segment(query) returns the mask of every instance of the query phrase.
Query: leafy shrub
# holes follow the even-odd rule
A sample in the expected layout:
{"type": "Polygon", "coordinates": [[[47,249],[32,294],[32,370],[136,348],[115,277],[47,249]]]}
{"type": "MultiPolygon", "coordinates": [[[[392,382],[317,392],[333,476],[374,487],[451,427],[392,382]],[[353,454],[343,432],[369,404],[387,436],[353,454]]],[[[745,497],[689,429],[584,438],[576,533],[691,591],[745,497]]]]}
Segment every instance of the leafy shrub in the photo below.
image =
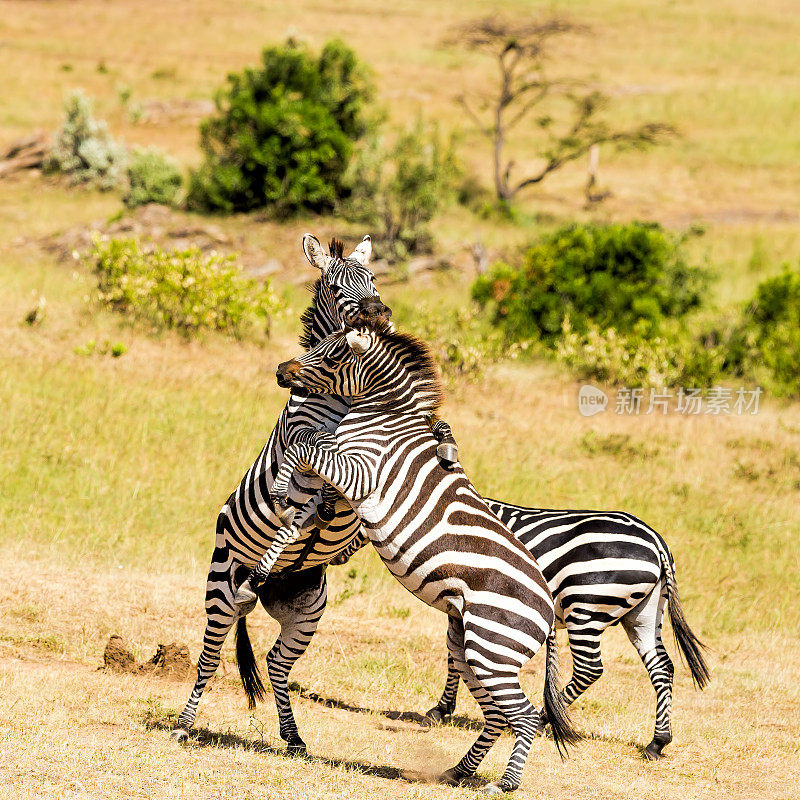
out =
{"type": "Polygon", "coordinates": [[[555,344],[556,357],[580,377],[631,387],[647,386],[660,387],[681,385],[695,387],[710,386],[719,378],[725,361],[725,355],[723,346],[706,346],[698,339],[679,329],[664,335],[646,338],[636,333],[619,333],[614,327],[603,330],[593,323],[589,323],[587,332],[579,333],[571,328],[569,321],[565,319],[562,330],[562,336],[555,344]]]}
{"type": "Polygon", "coordinates": [[[127,206],[133,207],[150,203],[173,204],[182,185],[182,175],[180,167],[177,162],[154,149],[135,149],[127,166],[128,190],[123,200],[127,206]]]}
{"type": "Polygon", "coordinates": [[[459,173],[453,138],[442,137],[435,125],[427,126],[419,119],[415,126],[400,133],[393,145],[387,149],[379,140],[373,139],[362,151],[345,177],[351,189],[348,199],[342,204],[342,212],[353,221],[364,222],[377,228],[378,252],[393,261],[401,260],[412,254],[429,251],[433,240],[427,226],[446,198],[454,192],[454,181],[459,173]]]}
{"type": "Polygon", "coordinates": [[[136,239],[105,239],[95,236],[91,258],[98,281],[97,299],[103,304],[156,330],[175,329],[188,338],[204,330],[214,330],[240,339],[256,322],[269,327],[270,317],[280,308],[280,302],[269,286],[244,277],[234,265],[234,256],[224,257],[214,254],[204,254],[197,248],[169,251],[156,246],[146,250],[136,239]]]}
{"type": "Polygon", "coordinates": [[[726,340],[726,366],[739,374],[753,379],[762,384],[775,395],[800,397],[800,269],[791,270],[786,267],[781,275],[766,280],[760,283],[753,298],[747,306],[741,322],[735,327],[726,340]]]}
{"type": "Polygon", "coordinates": [[[64,116],[61,127],[57,133],[54,145],[45,161],[44,167],[46,171],[66,173],[74,183],[91,182],[106,190],[117,187],[125,178],[126,149],[111,138],[105,122],[94,119],[92,115],[92,101],[79,89],[67,97],[64,104],[64,116]]]}
{"type": "Polygon", "coordinates": [[[646,339],[658,336],[665,320],[680,318],[701,305],[709,281],[705,271],[685,264],[678,242],[657,225],[634,222],[629,224],[595,225],[570,225],[561,228],[527,250],[523,265],[518,268],[501,262],[475,281],[471,294],[482,306],[492,306],[494,320],[512,339],[537,338],[552,346],[559,338],[564,318],[578,334],[588,333],[594,325],[601,330],[611,328],[646,339]]]}
{"type": "Polygon", "coordinates": [[[285,45],[264,49],[261,66],[230,74],[225,87],[216,94],[217,113],[201,124],[201,146],[206,158],[197,172],[192,175],[189,197],[190,206],[208,210],[242,211],[269,206],[277,215],[289,215],[304,209],[319,211],[332,209],[337,196],[343,191],[343,176],[353,151],[353,143],[367,132],[371,120],[366,108],[375,93],[370,77],[352,50],[338,40],[330,41],[316,59],[303,47],[289,39],[285,45]]]}
{"type": "Polygon", "coordinates": [[[500,331],[491,329],[484,318],[473,309],[443,309],[420,301],[411,305],[399,302],[393,304],[393,318],[400,327],[413,333],[428,343],[446,382],[453,387],[460,379],[475,380],[480,378],[485,367],[504,359],[515,358],[528,347],[527,343],[510,344],[500,331]]]}

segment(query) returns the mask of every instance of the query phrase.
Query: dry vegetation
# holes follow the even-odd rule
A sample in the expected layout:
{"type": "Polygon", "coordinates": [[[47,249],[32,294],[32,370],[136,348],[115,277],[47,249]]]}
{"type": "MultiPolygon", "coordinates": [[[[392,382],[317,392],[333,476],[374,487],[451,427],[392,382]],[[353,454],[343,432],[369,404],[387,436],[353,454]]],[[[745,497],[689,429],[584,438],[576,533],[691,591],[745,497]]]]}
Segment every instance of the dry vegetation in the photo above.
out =
{"type": "MultiPolygon", "coordinates": [[[[458,725],[427,733],[383,710],[424,712],[437,697],[444,674],[444,620],[394,585],[371,551],[331,574],[331,602],[316,639],[292,676],[301,689],[342,702],[333,708],[294,693],[310,760],[284,758],[271,699],[249,716],[227,649],[225,668],[200,706],[198,736],[186,750],[170,745],[164,725],[185,703],[191,683],[97,672],[109,633],[120,633],[144,661],[160,642],[185,641],[196,658],[202,636],[204,579],[216,511],[263,443],[286,396],[274,385],[274,365],[295,349],[296,317],[305,300],[292,284],[303,271],[299,232],[357,234],[328,219],[280,225],[245,216],[213,222],[286,266],[288,309],[268,345],[147,338],[86,304],[90,277],[78,264],[59,263],[39,246],[41,238],[118,213],[120,199],[27,174],[0,182],[0,480],[5,580],[0,595],[0,793],[7,797],[97,798],[470,797],[474,792],[414,781],[452,765],[476,734],[458,725]],[[78,355],[88,340],[125,342],[125,356],[78,355]],[[47,298],[45,320],[31,329],[20,323],[42,295],[47,298]]],[[[754,418],[617,417],[611,412],[587,420],[577,415],[575,382],[547,366],[510,364],[489,369],[479,383],[458,385],[446,405],[469,474],[484,493],[532,505],[626,508],[661,530],[674,551],[688,620],[711,646],[712,685],[700,695],[677,666],[674,742],[660,764],[645,764],[638,750],[652,735],[653,696],[644,669],[620,630],[604,637],[605,675],[575,708],[576,723],[591,737],[562,765],[548,739],[535,741],[520,794],[561,798],[789,798],[798,796],[800,712],[798,501],[800,494],[800,406],[766,403],[754,418]]],[[[601,163],[601,177],[616,193],[602,213],[612,218],[652,217],[680,226],[698,219],[710,222],[709,234],[692,245],[722,275],[717,294],[721,304],[746,297],[757,280],[800,251],[796,81],[800,24],[793,2],[581,2],[568,7],[598,29],[596,42],[565,54],[616,94],[622,117],[661,117],[683,130],[684,139],[646,156],[622,155],[601,163]]],[[[466,83],[484,80],[492,65],[436,46],[453,19],[487,11],[483,2],[247,2],[233,12],[207,0],[143,6],[130,0],[58,2],[5,1],[0,16],[0,73],[16,76],[0,94],[0,143],[57,124],[62,92],[79,85],[97,98],[98,112],[128,143],[155,144],[187,162],[197,161],[197,117],[155,114],[135,124],[118,100],[117,86],[127,84],[136,102],[205,101],[227,71],[253,62],[260,47],[294,30],[317,44],[338,33],[372,63],[394,120],[410,119],[422,103],[456,127],[461,116],[450,100],[466,83]]],[[[479,227],[488,245],[505,246],[530,234],[507,224],[482,222],[458,208],[436,223],[443,248],[454,250],[479,227]]],[[[584,168],[576,165],[531,199],[529,211],[579,215],[584,168]]],[[[425,283],[426,303],[458,305],[466,296],[464,277],[449,275],[425,283]]],[[[258,651],[265,654],[277,629],[257,611],[252,628],[258,651]]],[[[511,742],[504,738],[481,771],[496,778],[511,742]]],[[[400,284],[383,293],[388,302],[408,302],[412,287],[400,284]]],[[[526,677],[532,698],[541,690],[541,658],[526,677]]],[[[457,712],[475,722],[479,711],[464,693],[457,712]]],[[[474,158],[478,140],[467,130],[465,150],[474,158]]],[[[531,5],[509,0],[496,4],[510,12],[531,5]]]]}

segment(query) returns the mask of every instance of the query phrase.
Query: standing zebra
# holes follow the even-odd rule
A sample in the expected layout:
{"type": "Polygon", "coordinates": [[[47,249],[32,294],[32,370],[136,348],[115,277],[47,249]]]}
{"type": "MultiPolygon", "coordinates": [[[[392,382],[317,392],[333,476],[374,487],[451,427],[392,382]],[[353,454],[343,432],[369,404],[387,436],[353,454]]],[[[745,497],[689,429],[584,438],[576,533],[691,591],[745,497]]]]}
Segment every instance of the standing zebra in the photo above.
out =
{"type": "MultiPolygon", "coordinates": [[[[679,598],[673,556],[660,534],[631,514],[620,512],[533,509],[484,498],[488,506],[536,559],[554,598],[557,627],[567,629],[573,664],[572,676],[562,692],[565,702],[571,704],[603,674],[599,639],[606,628],[620,622],[640,656],[656,693],[655,734],[643,753],[648,760],[661,759],[663,748],[672,741],[671,714],[674,667],[661,639],[663,612],[667,605],[675,638],[697,688],[704,689],[711,678],[703,654],[704,646],[688,625],[679,598]]],[[[445,688],[438,703],[425,714],[434,723],[446,722],[455,710],[460,675],[449,657],[445,688]]],[[[370,540],[363,531],[331,562],[338,565],[344,563],[370,540]]],[[[437,433],[453,440],[448,426],[441,421],[437,433]]],[[[541,727],[547,723],[543,713],[541,727]]]]}
{"type": "MultiPolygon", "coordinates": [[[[662,749],[671,742],[671,709],[674,667],[661,639],[664,606],[668,608],[674,635],[698,688],[705,688],[710,678],[702,652],[703,646],[686,621],[679,598],[673,558],[661,535],[630,513],[614,512],[530,509],[488,499],[487,504],[537,560],[554,598],[557,626],[567,629],[573,664],[572,676],[562,693],[567,704],[572,703],[603,674],[599,637],[606,628],[620,622],[645,666],[656,694],[656,719],[654,737],[643,753],[651,761],[662,757],[662,749]]],[[[445,720],[454,712],[460,675],[448,658],[448,674],[442,698],[425,716],[436,722],[445,720]]],[[[361,541],[357,538],[343,553],[354,553],[361,541]]]]}
{"type": "MultiPolygon", "coordinates": [[[[484,712],[485,727],[461,761],[441,777],[451,783],[473,774],[503,729],[510,724],[516,741],[502,778],[484,787],[490,795],[516,789],[540,718],[519,685],[519,670],[547,640],[544,704],[559,751],[579,738],[569,723],[563,698],[558,691],[553,600],[539,569],[527,550],[492,513],[459,466],[446,471],[439,463],[428,415],[437,410],[443,396],[431,352],[418,340],[393,331],[385,322],[372,326],[331,335],[307,353],[278,367],[278,383],[283,386],[319,392],[351,395],[351,406],[336,430],[337,452],[300,441],[287,448],[271,493],[277,503],[285,502],[295,468],[309,469],[341,492],[358,514],[380,557],[406,590],[449,616],[447,645],[450,658],[484,712]]],[[[243,670],[256,671],[253,660],[243,670]]],[[[249,579],[258,584],[257,569],[249,579]]]]}
{"type": "MultiPolygon", "coordinates": [[[[205,602],[207,619],[195,686],[171,736],[178,741],[187,738],[202,692],[219,665],[221,648],[232,626],[239,618],[237,650],[240,660],[253,657],[242,612],[233,601],[237,587],[281,535],[286,510],[274,506],[270,493],[283,453],[297,438],[312,440],[308,432],[321,429],[334,430],[348,409],[348,401],[340,396],[293,392],[263,450],[225,503],[217,519],[215,546],[208,576],[205,602]]],[[[308,526],[282,548],[272,567],[272,580],[260,588],[260,599],[267,610],[281,625],[281,633],[266,659],[279,717],[280,732],[292,752],[304,752],[305,745],[298,732],[288,696],[288,674],[295,661],[304,652],[315,631],[327,599],[325,565],[349,544],[361,523],[344,501],[337,503],[335,517],[324,530],[308,526]]],[[[343,257],[343,244],[333,239],[328,256],[316,238],[306,233],[302,245],[309,262],[320,270],[311,306],[303,316],[304,329],[300,345],[310,347],[345,324],[390,313],[380,300],[367,265],[372,247],[368,235],[348,258],[343,257]]],[[[289,488],[289,499],[293,507],[316,508],[322,483],[317,476],[295,475],[289,488]]],[[[258,681],[244,684],[252,706],[255,697],[263,697],[263,685],[258,681]]]]}

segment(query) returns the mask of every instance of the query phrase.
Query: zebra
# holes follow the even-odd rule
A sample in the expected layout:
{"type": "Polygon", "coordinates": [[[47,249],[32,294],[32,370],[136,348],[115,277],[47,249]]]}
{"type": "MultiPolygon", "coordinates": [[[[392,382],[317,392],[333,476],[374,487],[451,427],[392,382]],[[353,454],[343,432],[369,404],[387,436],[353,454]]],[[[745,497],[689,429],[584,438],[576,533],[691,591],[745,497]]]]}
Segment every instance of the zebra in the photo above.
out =
{"type": "MultiPolygon", "coordinates": [[[[284,452],[296,439],[318,441],[320,429],[334,430],[349,408],[347,399],[339,395],[324,395],[293,391],[263,449],[221,509],[217,519],[215,543],[208,575],[205,603],[207,618],[202,651],[198,661],[196,683],[171,735],[177,741],[185,740],[196,716],[197,707],[206,684],[218,668],[222,646],[231,628],[238,619],[236,648],[239,659],[253,657],[243,615],[248,610],[233,603],[236,591],[251,569],[281,536],[287,510],[275,506],[269,493],[284,452]]],[[[340,501],[333,519],[323,530],[310,525],[282,549],[272,567],[271,580],[260,588],[259,598],[266,609],[281,625],[280,635],[267,656],[267,666],[278,712],[280,733],[291,753],[304,753],[306,748],[293,717],[288,691],[288,674],[293,664],[305,650],[316,629],[327,599],[325,565],[350,543],[361,523],[347,503],[340,501]]],[[[333,239],[327,255],[317,238],[307,233],[303,238],[303,250],[309,262],[321,272],[314,286],[312,304],[302,317],[301,347],[308,348],[349,322],[387,317],[392,312],[381,302],[368,265],[372,244],[369,235],[345,258],[342,243],[333,239]]],[[[317,476],[297,474],[292,480],[289,495],[292,506],[314,508],[319,504],[321,483],[317,476]]],[[[255,698],[264,698],[264,684],[251,682],[244,686],[252,708],[255,698]]]]}
{"type": "MultiPolygon", "coordinates": [[[[333,334],[306,353],[278,366],[278,384],[296,390],[350,395],[350,408],[336,430],[337,451],[300,441],[288,447],[270,492],[276,504],[287,502],[290,482],[297,469],[308,469],[338,490],[358,514],[378,554],[401,584],[424,602],[448,615],[447,653],[483,711],[485,727],[463,758],[440,778],[454,784],[473,774],[504,728],[510,725],[516,739],[502,778],[485,786],[486,794],[516,790],[540,718],[519,685],[519,669],[547,642],[544,706],[560,753],[580,738],[571,725],[557,683],[558,654],[555,645],[555,616],[551,594],[533,557],[490,510],[459,466],[444,469],[436,455],[437,444],[427,415],[436,412],[442,400],[441,386],[431,353],[421,341],[395,330],[385,321],[333,334]]],[[[252,676],[258,672],[254,658],[241,667],[252,676]]],[[[249,578],[258,587],[258,569],[249,578]]],[[[302,511],[291,525],[301,524],[302,511]]]]}
{"type": "MultiPolygon", "coordinates": [[[[676,642],[689,668],[696,688],[706,688],[711,676],[702,652],[705,647],[688,625],[679,596],[673,556],[664,540],[656,531],[632,514],[622,512],[532,509],[487,498],[487,505],[512,531],[538,562],[555,600],[557,627],[566,628],[573,662],[572,676],[562,691],[563,700],[570,705],[603,674],[600,644],[602,632],[611,625],[621,624],[647,670],[656,695],[655,729],[652,741],[643,749],[646,760],[660,760],[663,748],[672,741],[671,718],[674,667],[661,639],[663,612],[667,605],[676,642]]],[[[459,675],[448,660],[448,673],[441,699],[425,716],[433,722],[445,722],[455,709],[459,675]]],[[[342,552],[352,555],[364,541],[358,537],[342,552]]]]}
{"type": "MultiPolygon", "coordinates": [[[[662,749],[672,741],[671,718],[674,667],[661,639],[663,614],[666,605],[676,642],[698,689],[704,689],[711,679],[702,651],[706,648],[687,623],[679,597],[673,557],[663,537],[641,520],[627,512],[528,508],[484,497],[489,508],[507,526],[536,559],[554,598],[557,628],[566,628],[573,662],[572,676],[561,692],[567,705],[572,703],[603,675],[600,639],[606,627],[621,623],[645,667],[656,694],[656,719],[653,739],[642,751],[648,761],[662,758],[662,749]]],[[[460,676],[450,657],[444,690],[438,703],[426,712],[426,724],[447,723],[455,709],[460,676]]],[[[362,531],[331,563],[342,565],[370,540],[362,531]]],[[[438,434],[455,442],[446,422],[439,421],[438,434]]],[[[546,725],[546,714],[540,714],[541,729],[546,725]]]]}

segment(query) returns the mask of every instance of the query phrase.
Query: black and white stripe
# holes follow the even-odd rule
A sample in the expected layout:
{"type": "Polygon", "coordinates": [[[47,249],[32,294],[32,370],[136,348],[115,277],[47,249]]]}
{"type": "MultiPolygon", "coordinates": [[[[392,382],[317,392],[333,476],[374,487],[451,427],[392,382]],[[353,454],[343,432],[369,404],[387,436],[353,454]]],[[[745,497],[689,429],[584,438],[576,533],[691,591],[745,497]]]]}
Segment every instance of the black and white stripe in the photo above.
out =
{"type": "MultiPolygon", "coordinates": [[[[348,400],[336,395],[311,395],[293,392],[263,450],[223,506],[217,519],[215,545],[207,582],[205,607],[207,620],[195,686],[173,732],[174,739],[184,739],[195,720],[197,706],[205,686],[218,667],[222,645],[242,611],[233,601],[237,589],[253,566],[283,537],[282,510],[275,507],[269,494],[286,448],[298,439],[309,439],[309,431],[334,430],[348,409],[348,400]]],[[[349,505],[342,500],[336,504],[336,517],[324,531],[308,526],[281,549],[272,567],[271,581],[261,589],[260,598],[267,611],[281,624],[281,633],[268,657],[268,670],[279,715],[281,734],[294,752],[306,749],[298,732],[289,701],[287,677],[292,665],[305,650],[324,610],[327,591],[323,567],[349,544],[361,525],[349,505]]],[[[302,244],[308,260],[322,272],[314,287],[313,303],[303,317],[304,329],[300,344],[308,348],[346,324],[369,318],[388,310],[381,304],[367,265],[371,246],[367,236],[350,256],[344,257],[341,242],[331,241],[330,256],[324,252],[317,238],[306,234],[302,244]]],[[[296,508],[314,509],[320,501],[321,480],[316,476],[296,474],[289,488],[289,503],[296,508]]],[[[237,651],[244,660],[253,655],[244,624],[238,626],[237,651]]],[[[245,687],[251,700],[264,692],[259,682],[245,687]]]]}
{"type": "MultiPolygon", "coordinates": [[[[487,499],[488,506],[510,529],[536,559],[554,596],[557,625],[567,630],[573,665],[572,677],[562,692],[565,701],[570,704],[600,677],[603,671],[600,647],[600,636],[607,627],[621,623],[645,666],[656,693],[656,719],[654,737],[645,750],[646,757],[656,759],[671,740],[671,708],[674,667],[661,639],[663,612],[667,604],[675,636],[698,688],[706,686],[710,676],[702,654],[702,645],[685,621],[678,593],[673,558],[662,536],[635,516],[622,512],[533,509],[487,499]]],[[[459,679],[457,671],[448,662],[448,675],[441,701],[427,713],[432,720],[446,719],[454,710],[459,679]]],[[[355,541],[346,552],[354,552],[359,541],[355,541]]]]}
{"type": "Polygon", "coordinates": [[[516,740],[502,779],[486,788],[491,793],[516,789],[540,717],[519,686],[518,671],[547,640],[548,650],[544,704],[559,748],[577,739],[566,718],[564,700],[555,688],[557,655],[554,645],[554,614],[552,598],[536,562],[475,491],[460,466],[444,470],[436,454],[437,442],[431,433],[430,417],[441,401],[440,386],[430,352],[418,341],[379,325],[364,331],[334,334],[307,353],[278,367],[279,382],[297,388],[351,395],[351,407],[336,429],[338,451],[325,450],[303,441],[289,447],[271,492],[282,501],[298,468],[309,468],[344,495],[358,514],[376,550],[392,574],[415,596],[449,615],[448,644],[449,657],[484,712],[485,728],[463,759],[443,776],[452,783],[473,774],[506,725],[511,725],[516,740]]]}

